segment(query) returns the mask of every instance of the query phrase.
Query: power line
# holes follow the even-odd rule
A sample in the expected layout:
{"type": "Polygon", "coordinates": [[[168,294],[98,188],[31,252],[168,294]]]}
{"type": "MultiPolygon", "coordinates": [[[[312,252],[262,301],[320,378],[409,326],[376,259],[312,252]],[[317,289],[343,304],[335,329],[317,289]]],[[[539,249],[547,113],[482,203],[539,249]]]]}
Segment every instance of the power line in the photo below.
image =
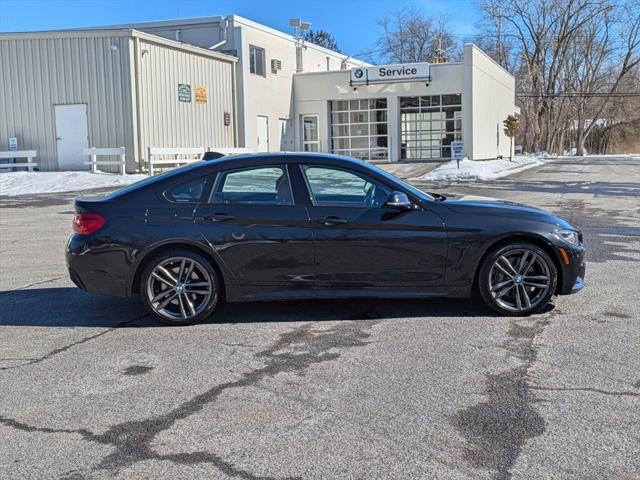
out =
{"type": "Polygon", "coordinates": [[[604,93],[573,92],[551,93],[516,92],[516,96],[524,98],[597,98],[607,98],[605,97],[614,98],[640,97],[640,92],[626,92],[604,93]]]}

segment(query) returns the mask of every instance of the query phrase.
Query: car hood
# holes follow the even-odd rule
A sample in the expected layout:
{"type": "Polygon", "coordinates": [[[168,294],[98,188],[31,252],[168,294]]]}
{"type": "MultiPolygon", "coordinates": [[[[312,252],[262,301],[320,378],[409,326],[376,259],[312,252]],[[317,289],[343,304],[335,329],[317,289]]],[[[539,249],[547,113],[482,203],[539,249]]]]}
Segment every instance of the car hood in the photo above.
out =
{"type": "Polygon", "coordinates": [[[481,196],[452,194],[443,202],[450,210],[460,213],[469,213],[473,211],[479,214],[486,215],[505,216],[542,222],[554,225],[560,228],[578,229],[565,220],[543,209],[515,202],[481,196]]]}

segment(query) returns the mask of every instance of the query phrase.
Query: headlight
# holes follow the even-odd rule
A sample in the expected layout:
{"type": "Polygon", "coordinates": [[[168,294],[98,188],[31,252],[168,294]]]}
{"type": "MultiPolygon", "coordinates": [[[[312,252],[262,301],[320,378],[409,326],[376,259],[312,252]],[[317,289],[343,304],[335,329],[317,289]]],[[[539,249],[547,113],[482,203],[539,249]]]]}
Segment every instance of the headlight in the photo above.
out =
{"type": "Polygon", "coordinates": [[[580,241],[579,240],[579,235],[577,231],[571,230],[560,229],[553,232],[556,237],[572,245],[579,245],[580,241]]]}

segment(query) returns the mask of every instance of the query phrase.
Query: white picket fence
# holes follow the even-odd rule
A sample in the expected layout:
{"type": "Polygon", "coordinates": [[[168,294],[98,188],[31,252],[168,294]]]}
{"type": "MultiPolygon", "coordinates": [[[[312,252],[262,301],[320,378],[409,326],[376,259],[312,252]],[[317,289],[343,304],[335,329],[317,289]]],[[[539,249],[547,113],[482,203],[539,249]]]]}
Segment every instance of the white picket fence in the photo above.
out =
{"type": "Polygon", "coordinates": [[[26,162],[6,163],[0,163],[0,169],[7,168],[26,168],[30,171],[33,171],[33,168],[38,166],[38,162],[33,162],[33,158],[37,158],[37,151],[33,150],[28,150],[24,151],[0,151],[0,159],[5,159],[24,158],[28,160],[26,162]]]}
{"type": "Polygon", "coordinates": [[[201,160],[206,151],[211,151],[220,153],[225,155],[247,153],[251,153],[251,149],[241,148],[233,148],[223,147],[219,148],[211,147],[208,150],[202,147],[188,148],[158,147],[148,147],[148,159],[147,166],[149,175],[154,175],[154,167],[158,167],[170,165],[177,166],[189,164],[201,160]]]}
{"type": "Polygon", "coordinates": [[[91,171],[96,174],[99,166],[108,165],[119,165],[120,174],[125,175],[126,171],[125,147],[109,148],[95,148],[84,149],[83,154],[90,156],[91,160],[83,162],[86,165],[91,165],[91,171]],[[119,156],[120,160],[96,160],[100,156],[119,156]]]}

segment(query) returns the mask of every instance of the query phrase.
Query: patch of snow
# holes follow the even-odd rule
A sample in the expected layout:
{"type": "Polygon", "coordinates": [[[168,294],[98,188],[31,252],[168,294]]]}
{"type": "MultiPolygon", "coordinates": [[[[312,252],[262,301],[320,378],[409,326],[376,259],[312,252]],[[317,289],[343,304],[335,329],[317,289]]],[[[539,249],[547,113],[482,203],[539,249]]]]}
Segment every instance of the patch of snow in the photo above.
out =
{"type": "Polygon", "coordinates": [[[465,157],[460,163],[460,167],[458,169],[456,159],[442,165],[422,176],[417,180],[428,181],[480,180],[491,180],[503,177],[543,164],[544,162],[543,158],[536,156],[515,156],[512,161],[505,159],[501,159],[482,161],[474,161],[465,157]]]}
{"type": "Polygon", "coordinates": [[[0,172],[0,196],[13,196],[31,194],[69,192],[93,189],[116,187],[128,185],[148,177],[144,174],[117,175],[119,174],[63,171],[65,172],[34,172],[21,171],[17,172],[0,172]]]}

